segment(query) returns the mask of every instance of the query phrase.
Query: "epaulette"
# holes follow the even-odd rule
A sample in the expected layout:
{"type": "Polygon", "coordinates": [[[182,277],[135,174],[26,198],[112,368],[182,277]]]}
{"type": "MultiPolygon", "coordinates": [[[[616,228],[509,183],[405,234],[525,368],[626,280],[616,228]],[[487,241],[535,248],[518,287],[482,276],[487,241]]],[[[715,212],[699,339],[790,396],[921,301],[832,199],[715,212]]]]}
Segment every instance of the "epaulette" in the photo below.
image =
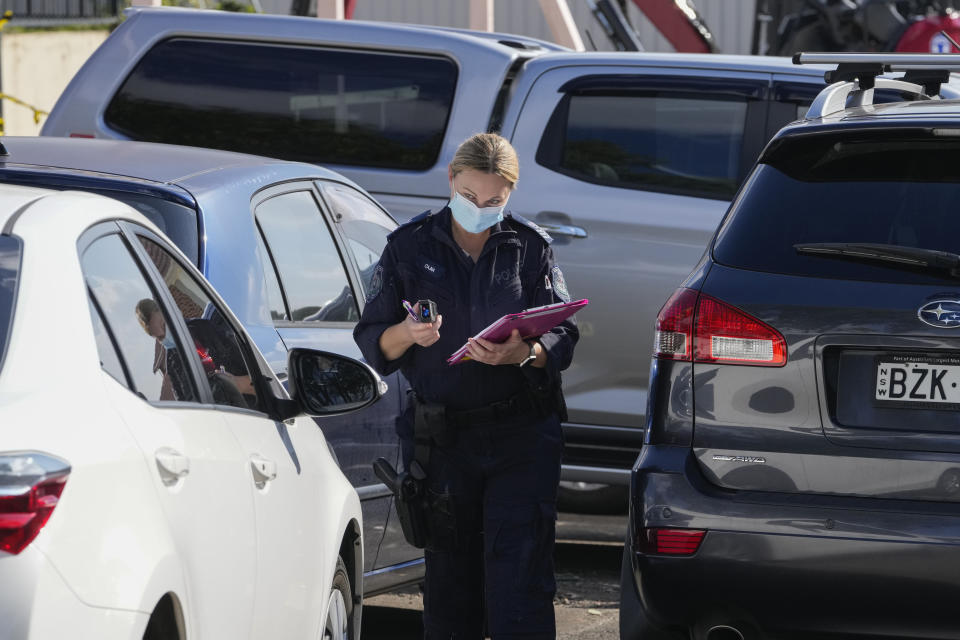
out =
{"type": "Polygon", "coordinates": [[[418,225],[428,219],[433,213],[430,209],[422,213],[415,216],[406,222],[401,224],[389,234],[386,239],[390,240],[401,231],[418,225]]]}
{"type": "Polygon", "coordinates": [[[545,230],[533,222],[517,214],[511,212],[507,214],[508,217],[537,233],[548,245],[552,243],[553,239],[545,230]]]}

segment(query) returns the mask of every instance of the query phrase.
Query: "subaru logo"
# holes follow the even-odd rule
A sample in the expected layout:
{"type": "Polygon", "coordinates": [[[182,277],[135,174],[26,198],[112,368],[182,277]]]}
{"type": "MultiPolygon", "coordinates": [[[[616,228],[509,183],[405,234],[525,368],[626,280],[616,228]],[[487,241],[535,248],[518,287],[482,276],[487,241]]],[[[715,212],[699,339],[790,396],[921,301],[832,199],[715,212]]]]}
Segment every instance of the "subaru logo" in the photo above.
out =
{"type": "Polygon", "coordinates": [[[936,300],[925,304],[918,309],[918,318],[923,322],[931,326],[939,328],[956,328],[960,327],[960,301],[956,300],[936,300]]]}

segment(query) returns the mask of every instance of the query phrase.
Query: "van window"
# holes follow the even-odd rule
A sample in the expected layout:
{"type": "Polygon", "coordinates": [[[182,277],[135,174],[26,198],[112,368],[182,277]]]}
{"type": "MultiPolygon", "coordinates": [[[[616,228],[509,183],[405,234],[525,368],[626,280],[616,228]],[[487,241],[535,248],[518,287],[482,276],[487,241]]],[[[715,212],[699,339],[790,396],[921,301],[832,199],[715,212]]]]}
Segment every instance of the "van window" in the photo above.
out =
{"type": "Polygon", "coordinates": [[[457,77],[455,63],[445,58],[262,43],[176,38],[159,43],[142,58],[108,106],[104,118],[108,126],[133,139],[214,148],[308,162],[418,170],[430,169],[436,162],[445,131],[457,77]]]}
{"type": "Polygon", "coordinates": [[[623,188],[671,192],[687,195],[725,199],[732,197],[739,183],[741,172],[741,156],[748,103],[746,99],[721,97],[715,98],[653,93],[649,94],[593,95],[570,95],[562,101],[553,120],[558,129],[546,132],[545,136],[561,135],[563,141],[552,159],[544,153],[546,145],[542,145],[537,157],[538,162],[572,177],[588,182],[623,188]]]}

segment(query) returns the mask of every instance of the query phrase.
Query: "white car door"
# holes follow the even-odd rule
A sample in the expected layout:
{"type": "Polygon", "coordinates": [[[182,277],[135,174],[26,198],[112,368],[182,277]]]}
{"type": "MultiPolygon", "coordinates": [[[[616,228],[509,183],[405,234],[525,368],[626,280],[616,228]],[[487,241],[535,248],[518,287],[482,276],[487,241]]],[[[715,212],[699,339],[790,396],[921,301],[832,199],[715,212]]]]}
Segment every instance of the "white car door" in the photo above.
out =
{"type": "Polygon", "coordinates": [[[200,377],[190,357],[195,345],[176,326],[168,293],[153,289],[116,224],[110,223],[96,228],[82,238],[82,269],[93,303],[121,357],[126,386],[108,387],[109,401],[125,420],[154,474],[155,484],[182,566],[187,593],[177,595],[184,610],[188,638],[249,638],[253,613],[256,560],[254,513],[245,456],[229,428],[196,381],[200,377]]]}
{"type": "Polygon", "coordinates": [[[251,638],[310,638],[316,635],[329,585],[324,577],[331,573],[335,557],[323,557],[322,549],[336,548],[336,541],[324,540],[319,515],[333,510],[322,490],[322,463],[331,461],[322,433],[313,421],[305,418],[287,423],[272,420],[265,411],[266,402],[250,374],[259,370],[241,331],[208,292],[207,287],[152,235],[136,230],[135,235],[158,270],[178,308],[182,320],[193,337],[215,403],[223,410],[218,412],[239,443],[246,461],[243,483],[254,500],[257,570],[251,638]]]}

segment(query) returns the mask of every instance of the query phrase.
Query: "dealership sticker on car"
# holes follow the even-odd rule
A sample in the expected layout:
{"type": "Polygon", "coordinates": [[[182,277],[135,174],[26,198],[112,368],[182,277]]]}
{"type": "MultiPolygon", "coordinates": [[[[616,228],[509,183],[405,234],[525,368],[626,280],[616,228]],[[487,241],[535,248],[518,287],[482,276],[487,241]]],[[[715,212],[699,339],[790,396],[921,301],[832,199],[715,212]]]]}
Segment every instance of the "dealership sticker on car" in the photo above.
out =
{"type": "Polygon", "coordinates": [[[875,403],[881,406],[940,409],[960,409],[960,357],[936,357],[907,354],[899,355],[887,354],[877,357],[876,362],[875,403]]]}

